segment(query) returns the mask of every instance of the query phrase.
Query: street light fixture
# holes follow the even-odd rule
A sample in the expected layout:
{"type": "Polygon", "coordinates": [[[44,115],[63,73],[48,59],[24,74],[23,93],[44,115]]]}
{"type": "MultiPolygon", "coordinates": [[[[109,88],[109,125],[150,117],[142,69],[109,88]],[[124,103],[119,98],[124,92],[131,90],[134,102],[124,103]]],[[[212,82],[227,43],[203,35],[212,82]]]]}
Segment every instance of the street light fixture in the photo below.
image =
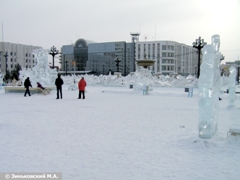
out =
{"type": "Polygon", "coordinates": [[[194,48],[196,48],[198,51],[198,65],[197,70],[198,68],[197,77],[198,79],[200,75],[200,61],[201,49],[208,43],[204,42],[204,39],[200,39],[202,38],[200,36],[197,40],[196,38],[196,41],[192,43],[194,48]]]}
{"type": "Polygon", "coordinates": [[[6,51],[6,54],[4,56],[6,60],[6,76],[7,74],[7,63],[8,57],[8,53],[6,51]]]}
{"type": "Polygon", "coordinates": [[[68,60],[65,60],[65,66],[66,76],[67,74],[67,64],[68,60]]]}
{"type": "Polygon", "coordinates": [[[5,80],[7,83],[7,63],[8,57],[8,53],[6,51],[6,54],[4,56],[6,60],[6,69],[5,80]]]}
{"type": "Polygon", "coordinates": [[[117,70],[118,73],[119,71],[119,64],[121,61],[118,57],[115,59],[117,70]]]}
{"type": "Polygon", "coordinates": [[[102,64],[103,68],[103,76],[104,74],[104,68],[105,64],[102,64]]]}
{"type": "Polygon", "coordinates": [[[49,54],[52,55],[53,59],[53,61],[52,66],[53,64],[52,68],[54,69],[54,56],[58,54],[59,54],[59,52],[54,45],[53,47],[51,47],[49,54]]]}

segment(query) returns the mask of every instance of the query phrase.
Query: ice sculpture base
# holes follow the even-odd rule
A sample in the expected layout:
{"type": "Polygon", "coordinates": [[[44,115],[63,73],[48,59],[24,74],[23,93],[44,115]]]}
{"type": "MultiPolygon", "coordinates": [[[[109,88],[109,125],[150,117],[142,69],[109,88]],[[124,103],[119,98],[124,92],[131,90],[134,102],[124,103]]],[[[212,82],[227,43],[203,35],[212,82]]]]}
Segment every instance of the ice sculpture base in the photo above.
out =
{"type": "Polygon", "coordinates": [[[211,129],[211,127],[207,127],[203,129],[200,129],[199,132],[199,137],[203,139],[211,139],[211,138],[213,135],[211,129]]]}
{"type": "MultiPolygon", "coordinates": [[[[25,87],[21,86],[14,86],[16,87],[10,86],[6,86],[4,87],[5,93],[24,93],[26,89],[25,87]]],[[[38,88],[30,88],[29,90],[31,91],[29,92],[33,94],[38,93],[42,93],[42,89],[38,88]]],[[[57,89],[54,87],[47,87],[46,89],[50,90],[49,91],[57,89]]]]}
{"type": "Polygon", "coordinates": [[[227,138],[229,135],[234,136],[240,136],[240,125],[232,125],[229,129],[229,131],[227,133],[227,138]]]}

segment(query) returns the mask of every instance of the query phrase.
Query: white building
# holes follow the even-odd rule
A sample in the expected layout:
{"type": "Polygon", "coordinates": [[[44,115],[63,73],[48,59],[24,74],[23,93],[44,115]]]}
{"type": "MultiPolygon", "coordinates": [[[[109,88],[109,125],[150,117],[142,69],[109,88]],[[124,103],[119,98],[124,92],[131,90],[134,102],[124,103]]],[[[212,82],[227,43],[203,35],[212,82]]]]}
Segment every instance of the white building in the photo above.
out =
{"type": "Polygon", "coordinates": [[[190,74],[193,75],[197,75],[197,65],[198,59],[197,50],[190,46],[173,41],[148,41],[146,42],[136,42],[135,49],[136,56],[136,60],[147,59],[151,60],[155,60],[154,66],[149,68],[153,73],[169,74],[178,73],[176,74],[186,75],[190,74]]]}
{"type": "Polygon", "coordinates": [[[32,50],[42,48],[38,46],[26,45],[19,44],[6,42],[0,42],[0,70],[4,75],[6,72],[6,67],[9,72],[10,72],[16,68],[14,67],[18,64],[23,68],[31,68],[35,66],[36,64],[36,60],[34,60],[34,57],[32,53],[32,50]],[[5,56],[7,52],[7,63],[5,56]]]}

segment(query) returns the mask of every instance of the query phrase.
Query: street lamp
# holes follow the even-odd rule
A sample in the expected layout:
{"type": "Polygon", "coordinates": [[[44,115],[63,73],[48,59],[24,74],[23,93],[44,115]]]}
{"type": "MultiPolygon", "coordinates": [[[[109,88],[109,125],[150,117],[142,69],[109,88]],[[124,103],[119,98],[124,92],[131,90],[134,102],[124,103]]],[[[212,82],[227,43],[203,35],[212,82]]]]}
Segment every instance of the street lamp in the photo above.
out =
{"type": "Polygon", "coordinates": [[[65,60],[65,66],[66,76],[67,74],[67,64],[68,60],[65,60]]]}
{"type": "Polygon", "coordinates": [[[72,62],[72,63],[74,67],[74,85],[75,83],[75,71],[76,63],[75,58],[72,62]]]}
{"type": "Polygon", "coordinates": [[[53,59],[53,61],[52,66],[53,64],[52,68],[54,69],[54,56],[58,54],[59,54],[59,52],[54,45],[53,47],[51,47],[49,54],[52,55],[53,59]]]}
{"type": "Polygon", "coordinates": [[[7,51],[5,55],[3,55],[6,59],[6,72],[5,79],[6,77],[5,81],[7,82],[7,60],[8,54],[7,51]]]}
{"type": "Polygon", "coordinates": [[[119,72],[119,63],[122,61],[117,57],[115,61],[116,62],[117,72],[119,72]]]}
{"type": "Polygon", "coordinates": [[[197,38],[196,41],[192,43],[194,48],[196,48],[198,51],[198,65],[197,70],[198,68],[197,77],[198,79],[200,75],[200,61],[201,49],[208,43],[204,42],[204,39],[200,39],[202,38],[200,36],[198,40],[197,38]]]}
{"type": "Polygon", "coordinates": [[[103,68],[103,76],[104,74],[104,68],[105,64],[102,64],[103,68]]]}
{"type": "Polygon", "coordinates": [[[7,75],[7,65],[8,53],[6,51],[6,54],[4,56],[6,60],[6,77],[7,75]]]}

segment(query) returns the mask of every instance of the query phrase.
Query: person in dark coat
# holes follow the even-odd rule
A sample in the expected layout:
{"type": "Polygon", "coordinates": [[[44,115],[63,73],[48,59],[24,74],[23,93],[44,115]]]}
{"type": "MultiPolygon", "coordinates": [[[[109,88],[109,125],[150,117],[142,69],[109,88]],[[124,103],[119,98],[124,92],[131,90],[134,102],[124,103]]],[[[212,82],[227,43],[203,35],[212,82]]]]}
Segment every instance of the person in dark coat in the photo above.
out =
{"type": "Polygon", "coordinates": [[[83,99],[85,99],[85,90],[86,84],[87,86],[85,79],[84,81],[84,77],[82,77],[78,84],[79,94],[79,95],[78,99],[81,99],[81,93],[83,95],[83,99]]]}
{"type": "Polygon", "coordinates": [[[60,91],[61,100],[62,98],[62,86],[64,83],[61,77],[60,78],[60,74],[58,74],[58,78],[56,78],[55,83],[57,90],[57,98],[55,99],[59,99],[59,93],[60,91]]]}
{"type": "Polygon", "coordinates": [[[24,82],[24,87],[26,88],[24,96],[26,97],[27,93],[30,97],[31,95],[29,89],[29,87],[32,87],[29,77],[28,76],[24,82]]]}
{"type": "Polygon", "coordinates": [[[38,81],[37,83],[37,87],[43,89],[41,90],[45,90],[45,89],[38,81]]]}

